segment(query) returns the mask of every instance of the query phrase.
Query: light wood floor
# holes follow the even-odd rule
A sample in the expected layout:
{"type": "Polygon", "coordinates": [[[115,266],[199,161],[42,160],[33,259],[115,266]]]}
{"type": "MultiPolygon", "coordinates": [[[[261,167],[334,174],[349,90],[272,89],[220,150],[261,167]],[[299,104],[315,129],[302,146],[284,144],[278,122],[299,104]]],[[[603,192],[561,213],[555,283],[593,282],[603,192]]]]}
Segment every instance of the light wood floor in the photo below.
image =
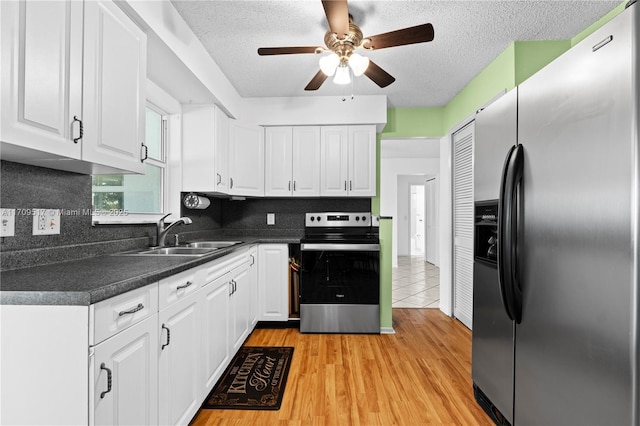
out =
{"type": "Polygon", "coordinates": [[[294,346],[295,349],[281,409],[276,411],[240,410],[200,410],[192,422],[193,426],[218,425],[424,425],[438,424],[459,425],[493,425],[490,420],[474,401],[471,380],[471,332],[459,322],[446,316],[436,309],[393,309],[394,335],[300,334],[297,329],[256,329],[244,344],[251,346],[294,346]]]}

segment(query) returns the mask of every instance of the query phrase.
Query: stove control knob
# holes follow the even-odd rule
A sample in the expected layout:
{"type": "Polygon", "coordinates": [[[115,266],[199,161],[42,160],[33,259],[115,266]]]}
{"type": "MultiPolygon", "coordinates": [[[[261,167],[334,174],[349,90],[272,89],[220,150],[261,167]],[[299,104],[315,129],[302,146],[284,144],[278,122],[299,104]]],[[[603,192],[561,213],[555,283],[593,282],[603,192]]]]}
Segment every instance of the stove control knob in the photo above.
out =
{"type": "Polygon", "coordinates": [[[321,221],[321,217],[319,216],[317,216],[317,221],[321,221]]]}
{"type": "Polygon", "coordinates": [[[359,215],[358,217],[357,215],[355,218],[356,221],[359,221],[360,219],[359,215]]]}
{"type": "Polygon", "coordinates": [[[362,221],[366,221],[366,216],[362,216],[362,221]]]}
{"type": "Polygon", "coordinates": [[[315,217],[311,216],[310,219],[312,222],[315,221],[315,217]]]}

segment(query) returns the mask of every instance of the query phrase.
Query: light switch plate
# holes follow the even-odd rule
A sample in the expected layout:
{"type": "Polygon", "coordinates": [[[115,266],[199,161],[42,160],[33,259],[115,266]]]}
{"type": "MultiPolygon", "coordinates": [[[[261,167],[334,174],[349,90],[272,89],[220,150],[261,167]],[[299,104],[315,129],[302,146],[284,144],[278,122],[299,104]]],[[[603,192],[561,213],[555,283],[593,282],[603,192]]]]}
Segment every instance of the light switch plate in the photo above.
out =
{"type": "Polygon", "coordinates": [[[15,236],[15,209],[6,209],[2,208],[0,211],[0,237],[6,237],[15,236]]]}
{"type": "Polygon", "coordinates": [[[273,213],[267,213],[267,225],[275,225],[275,214],[273,213]]]}
{"type": "Polygon", "coordinates": [[[33,209],[33,235],[49,235],[60,234],[60,210],[54,209],[33,209]]]}

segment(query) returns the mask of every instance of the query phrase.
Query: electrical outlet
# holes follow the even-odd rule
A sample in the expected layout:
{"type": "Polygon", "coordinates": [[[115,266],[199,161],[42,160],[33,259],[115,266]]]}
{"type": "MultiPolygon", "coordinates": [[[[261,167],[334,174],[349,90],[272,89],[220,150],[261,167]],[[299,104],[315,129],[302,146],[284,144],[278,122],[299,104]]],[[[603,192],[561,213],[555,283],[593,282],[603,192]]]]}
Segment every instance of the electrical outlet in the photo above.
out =
{"type": "Polygon", "coordinates": [[[6,209],[2,208],[4,209],[0,209],[0,237],[4,237],[15,236],[15,209],[6,209]]]}
{"type": "Polygon", "coordinates": [[[60,210],[54,209],[33,209],[33,235],[49,235],[60,234],[60,218],[61,220],[60,210]]]}
{"type": "Polygon", "coordinates": [[[267,213],[267,225],[275,225],[275,214],[273,213],[267,213]]]}

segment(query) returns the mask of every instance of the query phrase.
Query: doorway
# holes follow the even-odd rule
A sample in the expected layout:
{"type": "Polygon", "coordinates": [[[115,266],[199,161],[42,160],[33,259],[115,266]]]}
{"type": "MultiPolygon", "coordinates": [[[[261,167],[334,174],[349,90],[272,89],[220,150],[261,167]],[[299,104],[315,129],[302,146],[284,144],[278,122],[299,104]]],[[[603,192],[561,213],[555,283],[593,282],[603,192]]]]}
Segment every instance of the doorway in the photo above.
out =
{"type": "Polygon", "coordinates": [[[411,256],[425,256],[425,185],[410,185],[410,253],[411,256]]]}

